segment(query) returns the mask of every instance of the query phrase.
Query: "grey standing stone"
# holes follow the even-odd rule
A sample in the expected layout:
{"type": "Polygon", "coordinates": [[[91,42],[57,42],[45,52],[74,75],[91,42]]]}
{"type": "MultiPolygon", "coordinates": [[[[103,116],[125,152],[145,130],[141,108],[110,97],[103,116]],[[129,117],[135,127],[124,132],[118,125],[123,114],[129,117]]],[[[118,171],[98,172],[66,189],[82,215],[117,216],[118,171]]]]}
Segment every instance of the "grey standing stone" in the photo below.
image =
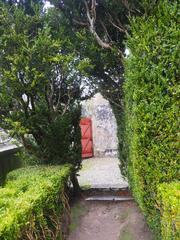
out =
{"type": "Polygon", "coordinates": [[[108,156],[115,157],[117,156],[118,148],[117,129],[117,125],[116,120],[109,102],[99,93],[97,93],[94,97],[86,101],[82,101],[82,117],[87,117],[91,118],[92,122],[93,140],[94,157],[106,157],[108,156]]]}

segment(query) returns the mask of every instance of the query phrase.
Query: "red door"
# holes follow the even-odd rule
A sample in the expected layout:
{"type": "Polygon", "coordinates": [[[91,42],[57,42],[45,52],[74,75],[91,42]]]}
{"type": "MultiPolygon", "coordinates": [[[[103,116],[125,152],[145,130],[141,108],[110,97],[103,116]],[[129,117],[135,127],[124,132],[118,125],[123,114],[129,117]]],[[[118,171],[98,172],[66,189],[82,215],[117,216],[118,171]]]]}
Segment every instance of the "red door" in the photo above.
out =
{"type": "Polygon", "coordinates": [[[93,155],[93,151],[92,134],[92,122],[90,118],[82,118],[80,122],[81,132],[81,134],[82,138],[81,136],[82,150],[82,158],[92,157],[93,155]]]}

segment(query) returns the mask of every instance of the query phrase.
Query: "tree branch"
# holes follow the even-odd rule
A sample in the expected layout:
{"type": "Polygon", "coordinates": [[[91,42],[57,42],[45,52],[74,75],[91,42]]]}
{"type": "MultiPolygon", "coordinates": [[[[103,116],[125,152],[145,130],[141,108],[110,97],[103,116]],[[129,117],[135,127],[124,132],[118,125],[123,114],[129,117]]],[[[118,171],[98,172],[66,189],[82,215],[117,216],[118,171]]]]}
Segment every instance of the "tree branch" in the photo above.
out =
{"type": "Polygon", "coordinates": [[[91,8],[90,10],[88,4],[86,0],[83,0],[84,4],[85,4],[87,17],[89,24],[89,29],[92,34],[95,38],[97,42],[102,48],[111,49],[112,49],[112,45],[111,47],[110,43],[105,42],[101,39],[97,33],[95,28],[96,14],[96,0],[92,0],[92,3],[91,8]]]}
{"type": "Polygon", "coordinates": [[[102,23],[104,22],[100,20],[100,24],[101,24],[107,36],[112,43],[112,39],[108,32],[108,31],[104,23],[102,23]]]}
{"type": "Polygon", "coordinates": [[[112,16],[109,14],[108,13],[109,17],[109,22],[116,28],[121,32],[126,33],[124,34],[128,35],[128,32],[127,31],[121,23],[119,19],[117,19],[118,25],[115,23],[114,22],[112,16]]]}
{"type": "Polygon", "coordinates": [[[77,24],[83,27],[87,27],[88,25],[88,23],[86,22],[81,21],[76,19],[72,19],[73,23],[76,24],[77,24]]]}
{"type": "Polygon", "coordinates": [[[68,108],[68,106],[69,106],[71,101],[70,90],[68,90],[68,94],[67,92],[68,98],[67,103],[66,103],[62,113],[61,115],[63,116],[66,112],[68,108]]]}
{"type": "Polygon", "coordinates": [[[57,103],[55,107],[55,111],[58,111],[58,109],[60,105],[61,95],[62,87],[63,79],[62,81],[63,77],[61,72],[61,76],[60,73],[59,74],[61,79],[59,84],[58,87],[59,87],[58,92],[57,103]]]}

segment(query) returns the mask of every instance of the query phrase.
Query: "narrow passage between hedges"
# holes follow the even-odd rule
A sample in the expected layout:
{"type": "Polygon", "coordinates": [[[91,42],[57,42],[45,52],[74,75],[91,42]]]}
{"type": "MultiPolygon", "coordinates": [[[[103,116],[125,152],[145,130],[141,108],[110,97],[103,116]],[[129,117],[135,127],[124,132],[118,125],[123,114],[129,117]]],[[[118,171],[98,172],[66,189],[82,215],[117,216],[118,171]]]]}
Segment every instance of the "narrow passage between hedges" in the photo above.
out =
{"type": "Polygon", "coordinates": [[[85,194],[72,205],[70,232],[67,240],[152,240],[153,236],[148,227],[143,216],[134,201],[115,202],[113,201],[86,201],[87,194],[85,194]]]}

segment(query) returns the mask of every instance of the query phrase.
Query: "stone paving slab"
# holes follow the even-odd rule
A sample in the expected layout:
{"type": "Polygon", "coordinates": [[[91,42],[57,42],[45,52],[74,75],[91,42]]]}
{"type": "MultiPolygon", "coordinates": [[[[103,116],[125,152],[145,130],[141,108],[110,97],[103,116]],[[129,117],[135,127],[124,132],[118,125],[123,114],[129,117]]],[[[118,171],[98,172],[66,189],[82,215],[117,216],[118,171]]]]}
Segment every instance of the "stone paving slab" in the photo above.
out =
{"type": "Polygon", "coordinates": [[[83,189],[92,189],[90,188],[97,189],[118,189],[127,188],[128,186],[128,182],[124,179],[123,178],[120,172],[119,166],[119,162],[118,158],[91,158],[83,160],[82,167],[82,169],[80,170],[78,178],[80,185],[83,189]]]}

